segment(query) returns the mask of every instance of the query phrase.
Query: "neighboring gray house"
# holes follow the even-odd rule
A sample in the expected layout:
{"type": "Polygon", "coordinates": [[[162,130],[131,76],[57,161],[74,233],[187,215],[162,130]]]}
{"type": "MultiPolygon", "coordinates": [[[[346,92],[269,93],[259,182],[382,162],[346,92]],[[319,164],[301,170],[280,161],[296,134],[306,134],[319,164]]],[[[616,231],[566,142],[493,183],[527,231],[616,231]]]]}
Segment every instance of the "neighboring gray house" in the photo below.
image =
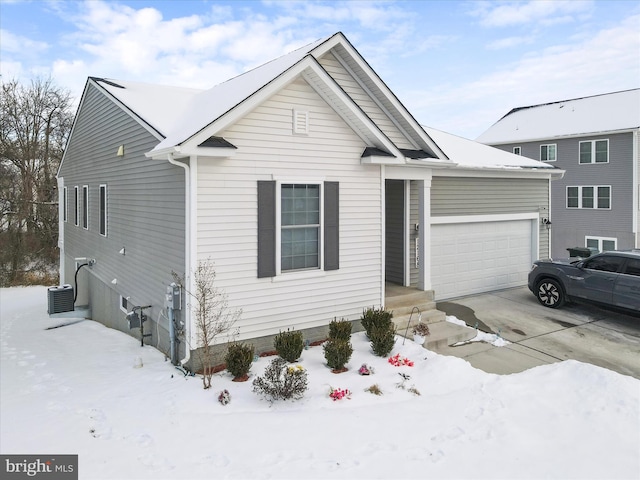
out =
{"type": "MultiPolygon", "coordinates": [[[[238,339],[250,339],[260,349],[272,349],[271,337],[287,327],[306,331],[306,339],[322,338],[332,318],[358,319],[364,307],[389,305],[390,283],[407,287],[407,294],[441,299],[524,284],[532,261],[548,255],[548,232],[543,223],[549,205],[549,183],[559,172],[545,164],[420,126],[407,110],[341,33],[334,34],[205,91],[98,78],[88,79],[59,172],[61,281],[72,285],[78,272],[78,305],[89,305],[94,319],[127,332],[126,312],[134,306],[150,305],[147,342],[166,352],[169,339],[164,297],[174,271],[186,277],[188,289],[199,262],[210,258],[216,269],[216,285],[228,295],[229,307],[242,309],[238,339]],[[96,260],[78,271],[85,259],[96,260]]],[[[183,307],[178,320],[185,330],[179,356],[185,364],[198,344],[190,312],[183,307]]]]}
{"type": "Polygon", "coordinates": [[[638,135],[640,128],[640,88],[611,93],[513,109],[480,136],[477,141],[511,152],[542,161],[566,171],[564,178],[551,185],[551,257],[568,257],[567,247],[592,247],[600,251],[640,247],[639,225],[640,221],[640,142],[638,135]]]}

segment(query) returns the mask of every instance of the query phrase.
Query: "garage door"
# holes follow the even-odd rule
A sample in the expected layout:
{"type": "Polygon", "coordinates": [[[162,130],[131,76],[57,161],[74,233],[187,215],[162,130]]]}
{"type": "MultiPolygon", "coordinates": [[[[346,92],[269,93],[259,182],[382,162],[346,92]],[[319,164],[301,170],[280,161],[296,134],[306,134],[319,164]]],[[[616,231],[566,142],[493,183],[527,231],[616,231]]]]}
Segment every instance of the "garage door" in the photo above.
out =
{"type": "Polygon", "coordinates": [[[528,220],[442,224],[432,225],[432,267],[431,278],[436,299],[439,300],[511,287],[526,285],[528,273],[532,263],[532,222],[528,220]]]}

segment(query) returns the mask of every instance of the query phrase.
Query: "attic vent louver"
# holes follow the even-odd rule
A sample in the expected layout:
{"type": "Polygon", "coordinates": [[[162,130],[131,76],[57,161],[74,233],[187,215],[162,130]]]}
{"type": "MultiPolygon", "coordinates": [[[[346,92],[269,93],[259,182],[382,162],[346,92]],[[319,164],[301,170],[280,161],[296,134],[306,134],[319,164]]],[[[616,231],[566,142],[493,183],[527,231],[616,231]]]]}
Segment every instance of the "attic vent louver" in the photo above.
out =
{"type": "Polygon", "coordinates": [[[309,111],[293,110],[293,134],[301,134],[305,135],[309,133],[309,111]]]}

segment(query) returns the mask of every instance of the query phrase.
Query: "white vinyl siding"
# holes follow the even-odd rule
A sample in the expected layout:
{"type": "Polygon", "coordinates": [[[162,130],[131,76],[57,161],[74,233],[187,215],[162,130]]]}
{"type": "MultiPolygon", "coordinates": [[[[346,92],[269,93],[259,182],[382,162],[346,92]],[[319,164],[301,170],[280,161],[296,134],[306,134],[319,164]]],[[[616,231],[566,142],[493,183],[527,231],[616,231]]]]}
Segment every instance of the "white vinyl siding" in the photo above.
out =
{"type": "Polygon", "coordinates": [[[603,140],[597,140],[583,141],[579,142],[579,164],[605,163],[609,163],[609,143],[607,139],[603,140]]]}
{"type": "Polygon", "coordinates": [[[211,258],[215,265],[217,286],[227,293],[230,307],[242,308],[243,313],[237,325],[240,330],[239,340],[267,335],[289,328],[303,329],[323,325],[338,315],[356,320],[365,306],[380,305],[382,288],[382,239],[380,166],[361,165],[360,158],[365,146],[361,140],[304,80],[298,79],[256,108],[219,135],[239,148],[233,158],[226,160],[197,157],[197,246],[199,259],[211,258]],[[339,220],[340,268],[332,271],[316,269],[263,278],[257,278],[257,181],[275,181],[282,183],[340,182],[339,220]],[[292,112],[295,108],[309,111],[309,135],[292,134],[292,112]]]}

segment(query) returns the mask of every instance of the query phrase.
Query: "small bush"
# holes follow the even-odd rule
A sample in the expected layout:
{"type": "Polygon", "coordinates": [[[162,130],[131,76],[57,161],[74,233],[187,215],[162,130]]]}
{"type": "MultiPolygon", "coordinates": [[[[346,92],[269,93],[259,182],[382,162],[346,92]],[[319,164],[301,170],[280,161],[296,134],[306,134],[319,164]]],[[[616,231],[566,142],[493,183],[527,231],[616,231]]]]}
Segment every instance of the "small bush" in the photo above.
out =
{"type": "Polygon", "coordinates": [[[375,355],[382,357],[386,357],[393,349],[395,342],[395,336],[396,332],[394,323],[390,323],[389,325],[381,326],[373,326],[369,337],[371,341],[371,346],[375,355]]]}
{"type": "Polygon", "coordinates": [[[430,335],[430,331],[428,325],[425,323],[420,322],[414,326],[412,330],[413,334],[415,335],[419,335],[425,337],[430,335]]]}
{"type": "Polygon", "coordinates": [[[286,332],[281,332],[274,338],[274,348],[279,356],[289,362],[294,362],[300,358],[304,345],[302,332],[296,331],[291,331],[287,330],[286,332]]]}
{"type": "Polygon", "coordinates": [[[375,326],[379,329],[384,327],[389,328],[388,326],[393,324],[392,319],[393,315],[392,312],[384,310],[381,306],[381,309],[371,308],[364,310],[360,320],[368,338],[372,341],[371,334],[372,330],[375,326]]]}
{"type": "Polygon", "coordinates": [[[348,341],[350,340],[352,329],[352,323],[344,319],[339,321],[335,319],[329,323],[329,339],[338,339],[348,341]]]}
{"type": "Polygon", "coordinates": [[[287,361],[279,357],[272,360],[262,377],[257,377],[253,382],[253,391],[266,397],[271,401],[277,400],[298,399],[302,397],[307,388],[307,373],[305,369],[300,366],[293,367],[287,365],[287,361]]]}
{"type": "Polygon", "coordinates": [[[379,396],[383,394],[382,390],[380,388],[377,384],[374,384],[364,390],[375,395],[379,396]]]}
{"type": "Polygon", "coordinates": [[[323,349],[325,358],[327,361],[327,365],[334,370],[342,370],[351,357],[353,350],[351,343],[347,340],[336,338],[330,338],[324,345],[323,349]]]}
{"type": "Polygon", "coordinates": [[[252,345],[248,345],[241,343],[230,343],[225,358],[227,369],[236,379],[247,375],[252,365],[254,354],[254,348],[252,345]]]}

